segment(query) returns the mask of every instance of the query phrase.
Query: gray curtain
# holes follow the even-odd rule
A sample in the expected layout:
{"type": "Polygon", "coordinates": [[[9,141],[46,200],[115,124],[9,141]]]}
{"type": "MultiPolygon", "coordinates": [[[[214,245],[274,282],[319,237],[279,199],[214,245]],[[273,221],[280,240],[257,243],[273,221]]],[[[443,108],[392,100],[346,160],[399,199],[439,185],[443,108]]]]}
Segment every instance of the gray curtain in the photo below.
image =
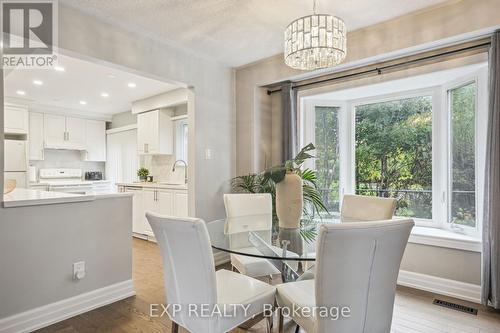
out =
{"type": "Polygon", "coordinates": [[[490,51],[489,68],[489,103],[485,179],[484,215],[483,226],[483,261],[482,284],[482,303],[498,309],[500,308],[500,29],[493,34],[490,51]]]}
{"type": "Polygon", "coordinates": [[[282,84],[281,91],[282,119],[282,161],[284,162],[294,157],[298,151],[298,140],[297,117],[297,95],[296,90],[292,89],[292,83],[290,82],[282,84]]]}

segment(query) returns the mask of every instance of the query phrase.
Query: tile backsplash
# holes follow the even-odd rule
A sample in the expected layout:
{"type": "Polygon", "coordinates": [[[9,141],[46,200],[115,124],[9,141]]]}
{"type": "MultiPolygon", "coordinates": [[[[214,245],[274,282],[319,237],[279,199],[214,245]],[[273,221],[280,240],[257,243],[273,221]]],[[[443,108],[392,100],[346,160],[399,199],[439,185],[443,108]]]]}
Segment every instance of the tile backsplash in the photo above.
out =
{"type": "Polygon", "coordinates": [[[156,182],[167,182],[171,183],[180,184],[184,183],[184,174],[185,168],[183,164],[178,164],[175,172],[172,172],[172,168],[175,161],[176,160],[174,155],[142,155],[140,158],[140,165],[148,169],[156,182]]]}
{"type": "Polygon", "coordinates": [[[46,168],[63,168],[82,169],[84,173],[87,171],[101,171],[104,175],[105,169],[105,162],[88,162],[82,160],[80,151],[72,150],[58,150],[46,149],[44,153],[44,160],[40,161],[30,160],[29,165],[31,166],[35,166],[38,174],[39,169],[46,168]]]}

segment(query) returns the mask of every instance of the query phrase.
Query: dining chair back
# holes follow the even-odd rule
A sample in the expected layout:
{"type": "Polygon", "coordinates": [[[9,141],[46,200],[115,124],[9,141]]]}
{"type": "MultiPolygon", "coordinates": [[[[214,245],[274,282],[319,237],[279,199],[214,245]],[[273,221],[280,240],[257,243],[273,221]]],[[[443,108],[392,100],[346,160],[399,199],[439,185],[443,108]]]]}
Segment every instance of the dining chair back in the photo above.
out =
{"type": "Polygon", "coordinates": [[[371,221],[388,220],[392,218],[395,211],[397,202],[395,198],[386,198],[370,196],[352,195],[344,195],[341,208],[341,222],[352,222],[371,221]]]}
{"type": "Polygon", "coordinates": [[[206,318],[192,316],[186,311],[189,304],[203,304],[212,305],[217,303],[217,288],[214,261],[207,229],[203,220],[195,218],[177,218],[160,216],[149,213],[145,214],[152,228],[162,254],[167,303],[172,305],[167,311],[171,319],[178,324],[188,329],[192,332],[214,332],[207,327],[213,323],[206,318]],[[183,305],[182,311],[175,311],[174,305],[183,305]]]}
{"type": "Polygon", "coordinates": [[[224,201],[226,212],[226,219],[225,232],[230,235],[231,245],[232,248],[243,248],[252,246],[248,240],[248,232],[252,231],[257,233],[265,241],[271,243],[272,215],[272,200],[271,195],[267,193],[259,194],[248,194],[224,194],[224,201]]]}
{"type": "Polygon", "coordinates": [[[402,257],[414,222],[410,219],[399,220],[370,222],[321,225],[317,247],[318,255],[316,267],[315,294],[316,306],[336,307],[340,309],[346,305],[349,309],[349,317],[336,320],[329,318],[318,318],[315,332],[322,333],[357,333],[370,332],[377,333],[390,332],[394,303],[396,284],[402,257]]]}

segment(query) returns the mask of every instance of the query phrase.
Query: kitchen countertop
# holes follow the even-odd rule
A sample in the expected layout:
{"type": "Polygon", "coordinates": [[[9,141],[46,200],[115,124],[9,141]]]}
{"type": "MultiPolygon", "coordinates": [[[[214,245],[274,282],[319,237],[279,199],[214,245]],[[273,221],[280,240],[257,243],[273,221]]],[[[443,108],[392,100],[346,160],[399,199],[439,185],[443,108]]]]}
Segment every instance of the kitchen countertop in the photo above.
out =
{"type": "Polygon", "coordinates": [[[127,196],[131,194],[127,193],[115,193],[111,192],[101,193],[97,193],[89,195],[77,194],[58,192],[52,192],[32,189],[16,188],[14,191],[4,195],[3,206],[6,208],[28,206],[43,205],[92,201],[98,199],[127,196]]]}
{"type": "Polygon", "coordinates": [[[17,188],[14,191],[4,195],[4,207],[13,207],[37,205],[41,205],[61,203],[72,202],[90,201],[94,200],[94,195],[89,195],[75,194],[56,192],[52,192],[30,189],[17,188]]]}
{"type": "MultiPolygon", "coordinates": [[[[75,185],[73,184],[80,185],[102,184],[111,183],[111,181],[109,180],[82,180],[80,181],[69,181],[66,183],[70,184],[75,185]]],[[[29,186],[47,186],[52,184],[54,184],[49,181],[43,181],[39,182],[31,182],[30,181],[29,186]]],[[[59,184],[64,185],[65,183],[66,182],[62,182],[59,184]]]]}
{"type": "Polygon", "coordinates": [[[152,188],[169,189],[187,190],[188,189],[187,184],[169,184],[150,182],[133,182],[131,183],[116,183],[117,186],[132,187],[152,188]]]}

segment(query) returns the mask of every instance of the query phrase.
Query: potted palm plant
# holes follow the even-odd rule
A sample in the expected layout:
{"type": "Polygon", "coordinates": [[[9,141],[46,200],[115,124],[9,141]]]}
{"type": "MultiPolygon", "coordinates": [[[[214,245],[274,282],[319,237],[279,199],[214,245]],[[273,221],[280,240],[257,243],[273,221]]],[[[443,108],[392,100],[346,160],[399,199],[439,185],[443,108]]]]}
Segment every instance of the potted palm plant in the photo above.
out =
{"type": "MultiPolygon", "coordinates": [[[[309,228],[304,226],[322,213],[329,213],[318,190],[316,183],[316,171],[303,167],[304,162],[314,157],[309,153],[316,148],[312,143],[304,147],[292,160],[288,160],[284,164],[270,168],[261,173],[251,174],[235,177],[232,181],[233,190],[237,192],[258,193],[270,193],[273,200],[273,230],[279,230],[279,239],[300,237],[307,241],[312,241],[317,236],[313,225],[309,228]],[[303,215],[307,218],[302,219],[303,215]]],[[[295,252],[301,252],[301,248],[289,248],[295,252]]],[[[290,244],[301,244],[301,242],[292,240],[290,244]]]]}

